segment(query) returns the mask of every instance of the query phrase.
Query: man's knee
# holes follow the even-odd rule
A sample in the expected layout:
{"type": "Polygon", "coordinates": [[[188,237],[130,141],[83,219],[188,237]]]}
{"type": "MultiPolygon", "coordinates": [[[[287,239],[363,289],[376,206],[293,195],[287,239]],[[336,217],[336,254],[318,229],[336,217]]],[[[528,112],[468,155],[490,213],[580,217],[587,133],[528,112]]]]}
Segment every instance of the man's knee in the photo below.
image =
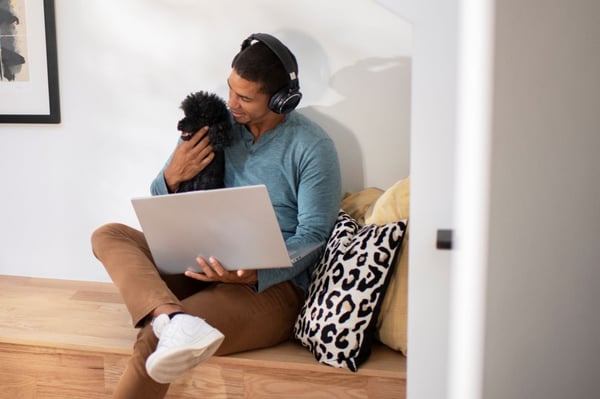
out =
{"type": "Polygon", "coordinates": [[[95,256],[98,257],[107,243],[114,239],[118,237],[123,237],[123,233],[128,227],[120,223],[109,223],[103,225],[99,227],[93,232],[91,236],[91,240],[92,250],[95,256]]]}

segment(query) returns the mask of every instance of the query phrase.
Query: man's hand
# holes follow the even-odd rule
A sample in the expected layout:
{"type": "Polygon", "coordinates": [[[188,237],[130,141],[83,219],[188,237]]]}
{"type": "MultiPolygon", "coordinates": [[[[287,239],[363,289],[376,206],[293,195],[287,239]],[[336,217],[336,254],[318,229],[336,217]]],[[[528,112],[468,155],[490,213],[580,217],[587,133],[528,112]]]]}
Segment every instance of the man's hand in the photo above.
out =
{"type": "Polygon", "coordinates": [[[175,192],[181,183],[191,179],[204,169],[214,159],[214,153],[207,134],[208,126],[204,126],[188,141],[182,141],[175,150],[172,158],[169,164],[165,169],[164,174],[165,181],[170,192],[175,192]]]}
{"type": "Polygon", "coordinates": [[[216,282],[242,284],[252,285],[257,283],[258,279],[256,270],[245,270],[229,271],[224,268],[217,259],[210,257],[207,262],[204,258],[198,257],[196,260],[203,273],[198,273],[191,271],[186,271],[185,275],[194,279],[206,282],[216,282]]]}

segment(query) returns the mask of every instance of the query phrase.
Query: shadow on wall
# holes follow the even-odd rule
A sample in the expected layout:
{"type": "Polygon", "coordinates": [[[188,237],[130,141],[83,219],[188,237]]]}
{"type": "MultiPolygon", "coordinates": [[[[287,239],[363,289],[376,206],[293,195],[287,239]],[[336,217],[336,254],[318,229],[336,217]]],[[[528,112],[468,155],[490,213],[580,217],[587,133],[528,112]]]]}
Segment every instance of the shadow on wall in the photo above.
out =
{"type": "Polygon", "coordinates": [[[400,179],[409,175],[410,155],[410,126],[411,58],[403,56],[393,57],[373,57],[359,60],[336,71],[332,70],[330,58],[320,42],[304,32],[290,29],[271,32],[288,46],[298,59],[300,87],[304,97],[298,110],[323,127],[335,142],[339,155],[342,172],[342,186],[344,191],[351,192],[374,186],[385,189],[400,179]],[[328,104],[324,105],[309,105],[304,108],[303,104],[328,104]]]}
{"type": "Polygon", "coordinates": [[[319,123],[329,134],[336,144],[343,173],[342,182],[344,191],[357,191],[368,186],[374,186],[385,189],[399,179],[409,175],[410,155],[410,99],[411,59],[406,57],[394,58],[368,58],[346,67],[335,73],[329,81],[329,86],[343,96],[342,100],[330,106],[311,106],[301,109],[301,112],[319,123]]]}
{"type": "Polygon", "coordinates": [[[342,172],[342,187],[345,192],[357,191],[364,187],[364,171],[363,152],[359,143],[355,135],[350,128],[345,126],[341,121],[329,113],[328,107],[315,107],[311,106],[299,110],[300,112],[319,124],[329,135],[335,143],[339,159],[342,172]]]}

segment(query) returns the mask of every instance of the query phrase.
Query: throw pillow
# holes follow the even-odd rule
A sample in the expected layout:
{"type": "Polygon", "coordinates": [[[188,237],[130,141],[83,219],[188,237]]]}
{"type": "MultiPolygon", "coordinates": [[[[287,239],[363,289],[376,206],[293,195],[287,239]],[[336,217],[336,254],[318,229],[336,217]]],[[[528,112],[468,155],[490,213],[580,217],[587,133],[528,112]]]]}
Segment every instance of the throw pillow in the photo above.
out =
{"type": "Polygon", "coordinates": [[[335,367],[346,368],[353,371],[370,355],[371,343],[374,336],[379,306],[388,282],[387,275],[394,261],[394,256],[397,250],[401,246],[406,225],[404,220],[383,226],[370,225],[361,228],[356,221],[341,209],[324,253],[313,274],[307,297],[294,326],[294,336],[306,347],[310,350],[318,361],[335,367]]]}
{"type": "Polygon", "coordinates": [[[346,193],[343,198],[340,205],[342,209],[358,222],[361,226],[365,224],[365,215],[367,211],[377,199],[382,195],[384,191],[378,188],[371,187],[358,191],[359,192],[346,193]]]}
{"type": "MultiPolygon", "coordinates": [[[[407,353],[407,307],[409,231],[407,227],[404,239],[391,274],[390,282],[382,303],[377,328],[377,339],[390,348],[402,352],[406,357],[407,353]]],[[[377,200],[366,212],[365,221],[370,224],[384,225],[396,221],[409,219],[410,178],[408,177],[397,182],[387,190],[377,200]]]]}

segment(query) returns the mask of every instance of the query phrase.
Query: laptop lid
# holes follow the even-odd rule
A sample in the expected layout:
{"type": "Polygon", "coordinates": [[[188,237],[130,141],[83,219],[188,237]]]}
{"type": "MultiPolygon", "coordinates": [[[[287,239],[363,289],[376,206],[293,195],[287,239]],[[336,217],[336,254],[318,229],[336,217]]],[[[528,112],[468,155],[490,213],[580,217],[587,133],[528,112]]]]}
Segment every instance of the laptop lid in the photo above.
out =
{"type": "Polygon", "coordinates": [[[279,225],[265,185],[240,187],[188,192],[157,196],[134,198],[131,201],[150,248],[155,264],[162,273],[182,273],[188,270],[200,271],[196,259],[197,255],[207,259],[212,256],[219,260],[224,267],[229,270],[291,267],[291,263],[279,225]]]}

